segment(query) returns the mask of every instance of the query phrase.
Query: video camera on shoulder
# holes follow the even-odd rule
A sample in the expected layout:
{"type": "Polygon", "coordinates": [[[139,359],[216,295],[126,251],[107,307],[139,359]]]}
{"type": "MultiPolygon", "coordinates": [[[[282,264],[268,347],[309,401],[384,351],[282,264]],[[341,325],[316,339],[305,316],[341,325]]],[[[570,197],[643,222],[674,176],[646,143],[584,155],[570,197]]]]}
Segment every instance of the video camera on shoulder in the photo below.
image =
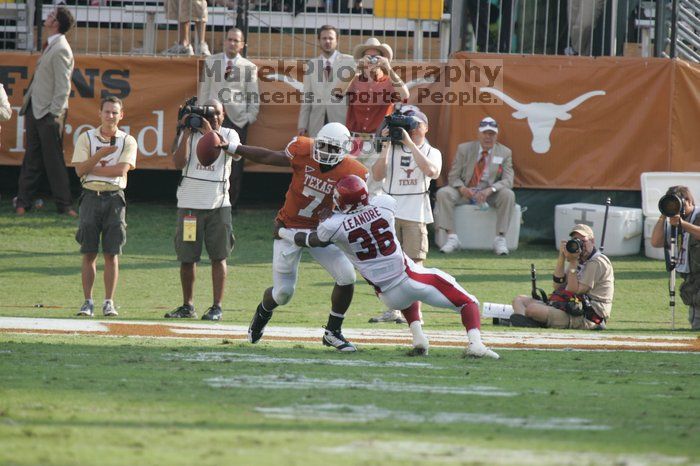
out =
{"type": "Polygon", "coordinates": [[[202,120],[206,118],[207,119],[213,118],[216,114],[216,107],[211,105],[196,105],[197,97],[191,97],[179,108],[178,115],[178,122],[180,122],[183,117],[187,116],[184,121],[184,127],[190,128],[196,130],[202,128],[202,120]]]}
{"type": "Polygon", "coordinates": [[[665,194],[659,201],[658,207],[660,211],[664,216],[669,217],[673,217],[677,215],[684,217],[685,215],[685,200],[681,196],[674,194],[665,194]]]}
{"type": "Polygon", "coordinates": [[[419,125],[419,122],[411,116],[402,114],[399,110],[395,110],[392,114],[385,116],[385,120],[386,126],[389,130],[389,136],[392,144],[401,144],[403,139],[403,135],[400,129],[404,129],[408,133],[419,125]]]}

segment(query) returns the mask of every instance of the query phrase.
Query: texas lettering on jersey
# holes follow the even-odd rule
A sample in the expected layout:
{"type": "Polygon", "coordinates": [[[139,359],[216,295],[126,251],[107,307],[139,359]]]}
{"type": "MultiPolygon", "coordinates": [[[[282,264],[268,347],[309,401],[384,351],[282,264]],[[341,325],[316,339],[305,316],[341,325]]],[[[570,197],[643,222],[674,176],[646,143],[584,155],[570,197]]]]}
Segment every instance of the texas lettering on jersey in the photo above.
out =
{"type": "Polygon", "coordinates": [[[332,200],[333,190],[338,180],[345,176],[353,174],[367,180],[367,169],[360,163],[353,159],[347,157],[329,170],[321,171],[321,165],[312,158],[313,139],[305,137],[296,137],[287,145],[286,154],[290,159],[292,171],[292,179],[285,198],[285,203],[278,213],[277,220],[289,228],[313,229],[317,227],[320,220],[329,216],[332,211],[332,200]]]}

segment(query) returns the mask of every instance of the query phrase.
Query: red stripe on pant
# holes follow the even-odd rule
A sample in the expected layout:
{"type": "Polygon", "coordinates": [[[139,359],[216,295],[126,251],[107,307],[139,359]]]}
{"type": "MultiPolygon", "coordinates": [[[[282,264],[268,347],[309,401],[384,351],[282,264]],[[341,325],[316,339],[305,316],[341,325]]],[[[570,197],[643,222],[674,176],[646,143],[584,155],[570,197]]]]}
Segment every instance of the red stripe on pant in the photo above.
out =
{"type": "Polygon", "coordinates": [[[460,308],[461,321],[467,330],[480,328],[480,318],[478,306],[470,298],[451,283],[439,275],[431,273],[419,273],[411,270],[406,263],[406,272],[409,277],[418,282],[432,286],[442,294],[454,305],[460,308]]]}

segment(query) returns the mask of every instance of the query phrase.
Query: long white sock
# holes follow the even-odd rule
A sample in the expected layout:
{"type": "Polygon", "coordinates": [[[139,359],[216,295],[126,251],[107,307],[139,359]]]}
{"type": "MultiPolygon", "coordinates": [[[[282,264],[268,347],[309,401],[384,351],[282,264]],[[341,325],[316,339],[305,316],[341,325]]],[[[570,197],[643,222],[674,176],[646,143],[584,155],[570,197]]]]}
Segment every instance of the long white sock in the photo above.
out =
{"type": "Polygon", "coordinates": [[[416,345],[425,346],[428,342],[426,336],[424,335],[420,321],[415,321],[410,324],[410,330],[412,334],[413,340],[413,344],[414,348],[416,345]]]}
{"type": "Polygon", "coordinates": [[[474,329],[468,330],[467,333],[470,344],[479,345],[483,345],[481,338],[480,330],[475,328],[474,329]]]}

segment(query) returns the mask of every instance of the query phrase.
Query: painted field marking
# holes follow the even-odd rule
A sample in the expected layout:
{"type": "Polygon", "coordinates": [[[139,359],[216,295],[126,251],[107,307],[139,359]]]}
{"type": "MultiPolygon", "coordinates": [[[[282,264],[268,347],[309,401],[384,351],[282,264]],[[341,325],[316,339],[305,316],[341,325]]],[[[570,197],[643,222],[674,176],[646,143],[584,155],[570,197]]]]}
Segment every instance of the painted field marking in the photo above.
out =
{"type": "Polygon", "coordinates": [[[380,367],[403,368],[413,368],[432,369],[436,367],[427,362],[399,362],[393,361],[379,362],[357,359],[331,359],[309,358],[292,358],[274,357],[255,354],[231,352],[199,352],[192,354],[185,354],[177,353],[164,355],[164,358],[170,360],[180,360],[190,362],[244,362],[262,364],[286,364],[309,365],[322,365],[352,367],[380,367]]]}
{"type": "Polygon", "coordinates": [[[591,420],[580,418],[563,418],[509,417],[498,414],[457,412],[439,412],[422,414],[413,412],[386,409],[374,405],[326,404],[317,404],[296,405],[280,407],[256,407],[254,411],[261,412],[264,416],[277,419],[314,421],[320,419],[331,420],[336,419],[340,422],[366,423],[381,420],[394,420],[402,422],[441,424],[488,424],[535,430],[558,430],[597,431],[610,430],[609,426],[592,424],[591,420]]]}
{"type": "MultiPolygon", "coordinates": [[[[0,317],[0,333],[69,334],[83,334],[113,336],[228,339],[235,340],[245,340],[247,336],[247,325],[207,324],[196,322],[175,322],[66,319],[13,317],[0,317]]],[[[483,331],[483,338],[486,344],[498,348],[535,349],[618,350],[680,352],[700,352],[700,336],[678,335],[618,334],[611,332],[578,332],[566,333],[549,330],[541,330],[529,332],[504,330],[506,331],[483,331]]],[[[347,329],[342,331],[349,340],[359,344],[411,346],[410,333],[407,328],[397,329],[374,328],[370,329],[347,329]]],[[[274,325],[267,327],[263,341],[308,342],[321,342],[322,328],[294,327],[279,327],[274,325]]],[[[449,331],[425,330],[432,347],[465,347],[467,340],[464,331],[449,331]]]]}
{"type": "Polygon", "coordinates": [[[242,388],[249,389],[253,388],[272,389],[296,389],[300,390],[319,389],[350,389],[389,392],[429,393],[438,394],[487,396],[496,397],[512,397],[517,396],[518,392],[505,391],[496,387],[486,386],[476,386],[460,387],[403,383],[387,382],[376,378],[371,381],[361,381],[350,379],[327,379],[313,378],[292,374],[262,375],[261,376],[245,375],[207,378],[203,381],[208,385],[215,388],[242,388]]]}
{"type": "Polygon", "coordinates": [[[326,455],[338,455],[352,462],[386,460],[413,462],[419,457],[422,464],[485,464],[497,466],[503,465],[536,466],[582,465],[615,464],[641,466],[672,465],[687,465],[690,458],[679,456],[671,456],[653,453],[646,454],[612,453],[600,453],[588,451],[545,451],[520,449],[492,448],[432,442],[402,441],[385,441],[374,439],[372,440],[360,440],[332,447],[319,447],[320,453],[326,455]]]}

